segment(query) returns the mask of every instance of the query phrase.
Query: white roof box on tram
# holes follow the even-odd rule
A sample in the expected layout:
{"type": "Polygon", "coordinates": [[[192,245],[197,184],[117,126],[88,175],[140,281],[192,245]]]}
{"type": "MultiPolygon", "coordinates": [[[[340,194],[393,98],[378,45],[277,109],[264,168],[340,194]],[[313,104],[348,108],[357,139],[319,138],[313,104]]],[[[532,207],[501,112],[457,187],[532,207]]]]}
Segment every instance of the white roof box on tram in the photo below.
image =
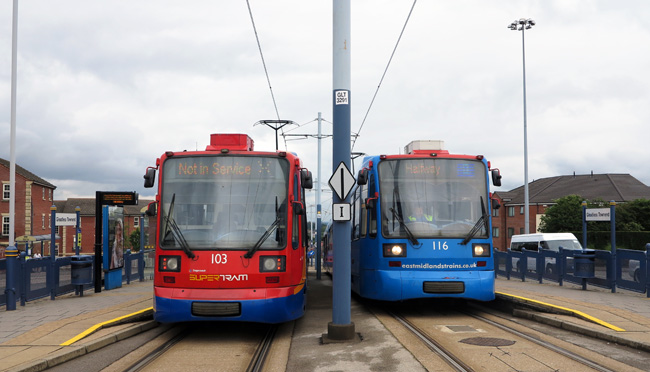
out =
{"type": "Polygon", "coordinates": [[[406,154],[412,154],[416,152],[427,151],[437,151],[444,150],[444,140],[416,140],[418,141],[413,141],[408,144],[404,149],[406,154]]]}

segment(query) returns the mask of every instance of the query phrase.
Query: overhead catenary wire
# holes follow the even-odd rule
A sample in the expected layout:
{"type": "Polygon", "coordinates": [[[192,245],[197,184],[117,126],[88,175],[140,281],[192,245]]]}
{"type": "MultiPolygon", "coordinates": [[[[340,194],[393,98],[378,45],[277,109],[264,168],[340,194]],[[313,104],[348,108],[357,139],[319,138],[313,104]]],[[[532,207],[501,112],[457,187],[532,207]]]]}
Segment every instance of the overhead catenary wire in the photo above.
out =
{"type": "Polygon", "coordinates": [[[417,0],[414,0],[403,27],[387,64],[370,104],[362,122],[359,129],[353,137],[353,141],[352,143],[351,150],[353,150],[357,140],[359,136],[367,118],[383,81],[399,44],[406,27],[409,21],[417,0]]]}
{"type": "MultiPolygon", "coordinates": [[[[306,139],[310,138],[319,138],[319,137],[318,134],[296,134],[290,133],[308,124],[318,121],[318,117],[312,120],[299,125],[296,127],[289,129],[281,135],[284,137],[285,143],[288,141],[294,141],[306,139]],[[287,139],[287,137],[297,137],[293,139],[287,139]]],[[[320,138],[325,138],[332,137],[332,134],[320,134],[320,138]]],[[[322,118],[321,117],[321,121],[326,123],[333,124],[333,123],[322,118]]]]}
{"type": "MultiPolygon", "coordinates": [[[[249,0],[246,0],[247,5],[254,32],[261,58],[266,77],[277,118],[277,120],[281,120],[280,117],[276,101],[274,95],[267,67],[264,58],[259,38],[251,8],[249,0]]],[[[285,150],[287,146],[286,140],[283,134],[283,138],[285,143],[285,150]]],[[[285,131],[280,127],[282,135],[285,131]]]]}

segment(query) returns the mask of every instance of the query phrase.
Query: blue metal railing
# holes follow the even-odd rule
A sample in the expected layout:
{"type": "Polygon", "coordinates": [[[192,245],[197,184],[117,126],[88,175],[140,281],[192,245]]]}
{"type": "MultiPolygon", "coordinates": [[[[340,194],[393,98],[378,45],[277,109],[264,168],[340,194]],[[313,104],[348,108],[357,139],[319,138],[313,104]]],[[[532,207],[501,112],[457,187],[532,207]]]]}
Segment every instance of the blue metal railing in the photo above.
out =
{"type": "MultiPolygon", "coordinates": [[[[24,306],[26,302],[49,296],[53,299],[57,296],[77,291],[79,286],[72,284],[72,257],[66,257],[56,258],[53,265],[50,256],[38,259],[26,259],[22,255],[19,259],[18,271],[14,273],[14,280],[16,293],[15,298],[24,306]]],[[[124,254],[123,281],[127,284],[135,280],[142,281],[153,278],[151,274],[145,275],[153,272],[153,266],[147,267],[153,264],[154,251],[147,250],[133,254],[128,251],[124,254]]],[[[7,259],[0,259],[0,306],[6,305],[7,277],[7,259]]],[[[82,285],[84,290],[94,288],[94,283],[82,285]]]]}
{"type": "Polygon", "coordinates": [[[523,281],[530,280],[535,280],[541,283],[546,279],[563,285],[564,281],[583,285],[584,289],[586,284],[611,289],[613,293],[619,288],[646,294],[650,299],[650,242],[645,251],[618,249],[614,258],[610,251],[598,250],[588,250],[593,256],[594,276],[586,278],[576,271],[577,254],[582,259],[583,250],[566,250],[562,249],[558,252],[548,250],[530,251],[523,249],[519,251],[494,251],[495,273],[508,279],[515,278],[523,281]]]}

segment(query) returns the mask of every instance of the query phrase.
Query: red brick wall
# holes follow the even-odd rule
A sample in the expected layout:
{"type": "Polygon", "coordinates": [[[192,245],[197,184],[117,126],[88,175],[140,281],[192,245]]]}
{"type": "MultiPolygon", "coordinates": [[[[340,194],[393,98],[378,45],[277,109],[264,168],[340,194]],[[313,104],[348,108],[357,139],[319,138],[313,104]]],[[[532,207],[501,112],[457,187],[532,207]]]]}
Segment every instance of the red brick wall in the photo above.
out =
{"type": "MultiPolygon", "coordinates": [[[[514,229],[514,235],[520,234],[524,231],[525,221],[525,214],[521,213],[521,205],[515,205],[509,206],[504,204],[503,200],[498,200],[501,205],[498,218],[493,216],[492,225],[499,228],[499,237],[493,237],[493,246],[504,252],[510,245],[510,239],[508,236],[508,229],[510,228],[514,229]],[[508,216],[508,208],[514,207],[514,216],[508,216]]],[[[539,214],[544,214],[547,207],[546,205],[529,204],[529,229],[530,233],[536,233],[536,216],[539,214]]],[[[496,195],[492,198],[499,199],[496,195]]]]}
{"type": "MultiPolygon", "coordinates": [[[[43,186],[35,184],[16,172],[15,194],[15,211],[14,228],[15,238],[25,235],[38,235],[50,233],[49,222],[50,208],[53,203],[53,189],[43,186]],[[42,229],[41,217],[45,213],[46,229],[42,229]],[[31,189],[31,196],[25,193],[29,186],[31,189]],[[43,189],[45,189],[45,200],[43,200],[43,189]],[[31,211],[26,210],[31,203],[31,211]],[[31,218],[31,229],[28,223],[31,218]]],[[[4,215],[8,215],[9,211],[9,200],[3,200],[0,196],[0,214],[4,215]]],[[[7,182],[10,180],[9,169],[0,165],[0,181],[7,182]]],[[[4,249],[8,244],[9,236],[0,236],[0,258],[4,258],[4,249]]],[[[46,246],[49,253],[49,243],[45,243],[46,246]]]]}

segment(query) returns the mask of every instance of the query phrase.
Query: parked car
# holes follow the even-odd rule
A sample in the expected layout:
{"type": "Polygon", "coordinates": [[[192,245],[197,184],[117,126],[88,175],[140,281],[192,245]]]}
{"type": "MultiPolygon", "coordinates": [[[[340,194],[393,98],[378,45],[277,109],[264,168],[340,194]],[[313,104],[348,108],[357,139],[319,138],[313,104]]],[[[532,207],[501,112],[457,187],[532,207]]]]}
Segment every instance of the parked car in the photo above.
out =
{"type": "MultiPolygon", "coordinates": [[[[581,250],[583,249],[580,243],[572,233],[539,233],[537,234],[528,234],[514,235],[511,240],[510,250],[520,252],[524,248],[529,251],[549,250],[555,252],[559,252],[559,248],[570,250],[581,250]]],[[[556,264],[552,258],[547,257],[545,260],[544,270],[547,275],[553,275],[557,273],[556,264]]],[[[527,271],[536,271],[536,261],[528,258],[527,263],[527,271]]],[[[513,263],[515,270],[520,271],[519,259],[513,259],[513,263]]],[[[571,257],[567,260],[567,264],[571,269],[573,261],[571,257]]]]}
{"type": "Polygon", "coordinates": [[[640,267],[640,261],[636,260],[630,260],[628,266],[629,274],[633,279],[634,281],[639,283],[642,282],[643,276],[643,274],[640,267]]]}

